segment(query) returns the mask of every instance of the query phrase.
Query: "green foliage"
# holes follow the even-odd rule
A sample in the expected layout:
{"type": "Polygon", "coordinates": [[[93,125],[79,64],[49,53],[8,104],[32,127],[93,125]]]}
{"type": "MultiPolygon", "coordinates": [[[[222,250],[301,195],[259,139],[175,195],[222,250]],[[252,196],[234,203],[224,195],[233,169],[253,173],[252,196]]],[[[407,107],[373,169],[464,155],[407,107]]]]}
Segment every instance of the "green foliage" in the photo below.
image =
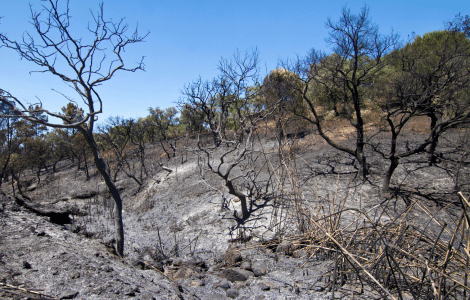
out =
{"type": "Polygon", "coordinates": [[[468,111],[469,107],[468,95],[470,86],[469,81],[470,59],[470,42],[462,32],[444,30],[431,32],[422,36],[417,36],[413,42],[409,43],[403,48],[390,55],[395,69],[395,74],[389,78],[389,86],[395,94],[387,97],[391,99],[401,99],[394,105],[401,105],[414,114],[428,115],[432,120],[431,128],[435,126],[438,120],[446,116],[451,117],[468,111]]]}
{"type": "MultiPolygon", "coordinates": [[[[422,36],[417,36],[412,43],[408,43],[401,51],[404,58],[399,62],[402,68],[406,70],[413,68],[413,71],[423,75],[439,68],[444,64],[449,64],[447,68],[443,69],[444,73],[449,67],[458,67],[456,66],[451,66],[452,60],[457,61],[458,58],[470,56],[470,41],[466,38],[465,33],[442,30],[444,31],[435,31],[427,33],[422,36]]],[[[464,68],[464,66],[457,66],[460,68],[464,68]]]]}
{"type": "Polygon", "coordinates": [[[261,105],[268,109],[276,109],[280,112],[302,110],[303,102],[302,96],[300,92],[303,88],[303,84],[299,77],[294,73],[282,68],[271,70],[270,74],[265,77],[262,88],[263,97],[259,100],[261,105]]]}
{"type": "Polygon", "coordinates": [[[186,132],[191,132],[200,133],[204,131],[204,119],[203,112],[194,107],[187,103],[181,105],[180,112],[180,121],[178,125],[179,132],[183,133],[186,132]]]}
{"type": "MultiPolygon", "coordinates": [[[[71,102],[69,102],[66,106],[61,109],[64,116],[68,117],[70,123],[73,123],[81,121],[84,119],[84,110],[80,108],[75,104],[71,102]]],[[[67,123],[64,119],[64,124],[68,124],[67,123]]]]}
{"type": "Polygon", "coordinates": [[[177,116],[178,112],[175,107],[170,107],[162,111],[158,106],[154,109],[150,107],[149,110],[150,115],[146,118],[153,124],[155,132],[158,139],[163,139],[174,138],[179,134],[178,129],[179,118],[177,116]]]}
{"type": "Polygon", "coordinates": [[[468,15],[463,16],[459,13],[453,20],[447,23],[447,30],[457,32],[461,32],[465,34],[467,38],[470,38],[470,16],[468,15]]]}

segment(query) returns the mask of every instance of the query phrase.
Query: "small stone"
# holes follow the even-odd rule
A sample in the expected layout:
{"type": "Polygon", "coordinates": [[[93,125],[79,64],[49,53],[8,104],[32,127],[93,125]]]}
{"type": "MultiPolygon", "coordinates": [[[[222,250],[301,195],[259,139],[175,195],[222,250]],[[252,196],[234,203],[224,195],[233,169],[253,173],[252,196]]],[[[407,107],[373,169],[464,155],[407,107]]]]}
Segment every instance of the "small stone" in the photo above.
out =
{"type": "Polygon", "coordinates": [[[112,272],[114,270],[111,266],[107,265],[103,267],[102,266],[102,270],[106,272],[112,272]]]}
{"type": "Polygon", "coordinates": [[[229,281],[231,282],[240,281],[246,281],[250,276],[254,276],[253,272],[246,270],[238,268],[232,268],[230,269],[226,269],[222,271],[219,275],[220,277],[225,278],[229,281]]]}
{"type": "Polygon", "coordinates": [[[145,263],[143,261],[136,259],[131,259],[130,262],[131,265],[136,268],[141,270],[145,269],[145,263]]]}
{"type": "Polygon", "coordinates": [[[258,283],[258,286],[261,290],[266,291],[270,290],[270,287],[264,283],[260,283],[259,285],[258,283]]]}
{"type": "Polygon", "coordinates": [[[287,242],[282,242],[282,243],[278,245],[276,249],[276,253],[281,253],[289,256],[293,254],[294,246],[290,244],[287,242]]]}
{"type": "Polygon", "coordinates": [[[210,294],[212,295],[207,295],[205,298],[205,300],[216,300],[225,299],[225,296],[222,294],[210,294]]]}
{"type": "Polygon", "coordinates": [[[183,260],[185,259],[179,258],[175,258],[172,262],[173,266],[184,266],[188,265],[187,261],[183,260]]]}
{"type": "Polygon", "coordinates": [[[150,293],[147,292],[140,295],[140,300],[155,300],[155,297],[150,293]]]}
{"type": "Polygon", "coordinates": [[[250,270],[251,268],[251,264],[247,261],[246,261],[241,264],[241,268],[245,269],[246,270],[250,270]]]}
{"type": "Polygon", "coordinates": [[[235,283],[233,286],[232,284],[232,288],[239,290],[246,287],[250,285],[249,281],[248,280],[246,281],[235,283]]]}
{"type": "Polygon", "coordinates": [[[61,300],[64,299],[72,299],[76,297],[79,293],[78,291],[68,290],[64,290],[66,291],[62,291],[58,298],[61,300]]]}
{"type": "Polygon", "coordinates": [[[226,292],[226,296],[233,299],[237,298],[239,295],[239,291],[235,289],[228,289],[226,292]]]}
{"type": "Polygon", "coordinates": [[[255,296],[254,300],[264,300],[265,298],[265,296],[263,295],[258,295],[256,296],[255,296]]]}
{"type": "Polygon", "coordinates": [[[131,287],[127,287],[124,291],[124,295],[133,297],[135,296],[138,291],[139,293],[139,288],[136,286],[129,286],[131,287]]]}
{"type": "Polygon", "coordinates": [[[195,272],[191,269],[183,267],[184,268],[181,268],[174,274],[173,279],[178,280],[176,279],[188,278],[193,276],[194,274],[195,276],[195,272]]]}
{"type": "Polygon", "coordinates": [[[26,269],[31,269],[32,267],[30,263],[26,261],[22,261],[24,262],[21,264],[23,264],[23,268],[26,269]]]}
{"type": "Polygon", "coordinates": [[[314,291],[317,292],[323,292],[326,288],[323,286],[318,286],[314,288],[314,291]]]}
{"type": "Polygon", "coordinates": [[[231,287],[230,283],[226,280],[224,280],[217,285],[214,287],[219,287],[225,290],[230,289],[231,287]]]}
{"type": "Polygon", "coordinates": [[[76,272],[74,273],[73,273],[71,277],[72,279],[76,279],[80,278],[80,273],[76,272]]]}
{"type": "Polygon", "coordinates": [[[231,250],[229,249],[225,254],[225,262],[230,265],[233,265],[244,260],[241,254],[237,251],[231,250]]]}
{"type": "Polygon", "coordinates": [[[252,265],[251,269],[256,277],[262,276],[266,274],[267,270],[267,265],[265,261],[255,261],[252,265]]]}
{"type": "Polygon", "coordinates": [[[296,258],[301,258],[306,257],[308,256],[308,252],[306,250],[302,249],[298,250],[293,252],[293,257],[296,258]]]}
{"type": "Polygon", "coordinates": [[[160,262],[150,261],[146,261],[148,262],[143,262],[144,269],[156,269],[162,272],[164,272],[163,264],[160,262]]]}
{"type": "Polygon", "coordinates": [[[199,287],[204,285],[202,281],[198,280],[194,280],[190,282],[190,286],[193,287],[199,287]]]}

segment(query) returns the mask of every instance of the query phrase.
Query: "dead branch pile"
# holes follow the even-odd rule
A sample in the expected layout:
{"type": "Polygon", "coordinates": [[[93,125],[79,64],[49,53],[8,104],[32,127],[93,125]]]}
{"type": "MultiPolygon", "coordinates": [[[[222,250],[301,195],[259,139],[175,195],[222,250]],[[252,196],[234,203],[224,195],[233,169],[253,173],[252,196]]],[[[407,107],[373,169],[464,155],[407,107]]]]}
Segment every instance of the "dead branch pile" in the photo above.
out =
{"type": "Polygon", "coordinates": [[[447,206],[434,212],[419,199],[414,199],[411,205],[399,216],[393,217],[385,202],[369,209],[347,208],[345,204],[346,199],[337,203],[331,202],[326,215],[324,207],[318,208],[316,214],[308,213],[304,207],[303,215],[308,216],[306,233],[290,240],[294,247],[307,250],[310,259],[331,259],[333,263],[330,273],[324,275],[328,282],[328,288],[333,292],[340,290],[355,297],[370,297],[371,293],[387,299],[468,299],[470,295],[470,284],[469,280],[470,270],[470,202],[459,192],[461,212],[452,218],[447,206]],[[444,222],[440,216],[444,213],[448,214],[444,222]]]}

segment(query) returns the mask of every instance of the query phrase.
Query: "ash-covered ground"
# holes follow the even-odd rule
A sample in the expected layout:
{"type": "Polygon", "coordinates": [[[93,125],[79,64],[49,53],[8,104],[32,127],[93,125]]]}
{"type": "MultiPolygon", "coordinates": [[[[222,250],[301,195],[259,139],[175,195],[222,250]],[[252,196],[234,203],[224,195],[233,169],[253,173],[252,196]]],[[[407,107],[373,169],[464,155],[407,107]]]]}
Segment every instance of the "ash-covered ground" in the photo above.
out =
{"type": "MultiPolygon", "coordinates": [[[[91,180],[86,180],[83,170],[77,173],[76,166],[67,161],[61,164],[56,173],[44,172],[38,185],[32,175],[25,190],[34,205],[70,212],[71,223],[53,224],[49,217],[41,216],[19,205],[13,196],[10,182],[5,182],[2,187],[0,222],[0,298],[5,299],[283,299],[330,299],[332,290],[329,280],[333,265],[331,257],[312,256],[308,251],[292,242],[299,228],[295,197],[286,197],[296,189],[301,196],[303,211],[318,211],[319,207],[330,207],[336,203],[360,209],[372,207],[385,200],[379,193],[384,167],[377,158],[371,160],[373,172],[368,181],[359,179],[352,158],[329,147],[317,135],[311,134],[296,142],[292,163],[296,167],[295,178],[287,176],[288,180],[279,178],[275,183],[283,187],[275,190],[284,192],[283,197],[262,197],[251,203],[251,214],[248,220],[240,222],[240,202],[226,192],[223,182],[206,168],[199,168],[197,156],[188,152],[183,162],[177,157],[164,163],[172,173],[158,168],[156,161],[149,160],[151,174],[140,188],[131,179],[121,174],[116,182],[124,202],[125,256],[122,260],[113,253],[113,240],[112,201],[95,169],[91,167],[91,180]]],[[[452,202],[455,181],[448,169],[442,166],[426,167],[426,161],[421,157],[402,163],[392,179],[392,186],[401,186],[402,190],[427,195],[427,201],[443,199],[445,205],[452,202]]],[[[273,140],[263,142],[263,150],[269,150],[271,163],[278,162],[277,144],[273,140]]],[[[398,213],[406,208],[402,193],[387,201],[398,213]]],[[[335,298],[354,298],[354,288],[345,287],[335,293],[335,298]]],[[[269,177],[267,173],[259,175],[259,180],[269,177]]],[[[460,171],[468,173],[468,166],[463,166],[460,171]]]]}

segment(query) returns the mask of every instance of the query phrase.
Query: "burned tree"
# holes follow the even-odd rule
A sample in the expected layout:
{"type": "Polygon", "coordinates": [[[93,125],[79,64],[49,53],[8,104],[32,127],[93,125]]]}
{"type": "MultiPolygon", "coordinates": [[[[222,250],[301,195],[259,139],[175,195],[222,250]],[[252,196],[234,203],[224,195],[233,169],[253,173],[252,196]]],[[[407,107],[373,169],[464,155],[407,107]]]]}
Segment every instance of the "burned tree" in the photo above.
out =
{"type": "Polygon", "coordinates": [[[374,100],[384,112],[384,119],[387,125],[383,130],[389,134],[390,143],[388,148],[381,147],[378,143],[370,143],[374,150],[389,162],[382,186],[382,192],[386,192],[389,188],[391,178],[401,159],[423,153],[427,154],[430,166],[437,163],[436,149],[440,138],[451,129],[470,123],[470,42],[463,32],[444,30],[429,33],[417,37],[403,48],[391,54],[388,59],[393,63],[376,81],[373,88],[375,91],[374,100]],[[428,118],[427,136],[419,142],[411,143],[398,140],[409,121],[418,117],[428,118]]]}
{"type": "Polygon", "coordinates": [[[209,82],[204,82],[200,79],[187,86],[183,92],[184,97],[180,102],[180,107],[185,110],[185,118],[197,118],[190,123],[201,125],[195,127],[198,141],[197,146],[197,152],[204,162],[205,166],[224,181],[230,195],[237,197],[241,201],[242,215],[243,219],[249,218],[250,212],[248,206],[248,199],[254,195],[255,191],[254,178],[258,175],[252,167],[247,167],[247,161],[253,153],[253,136],[256,124],[263,116],[263,112],[254,109],[253,100],[256,96],[256,87],[258,83],[258,55],[257,50],[243,55],[237,52],[231,60],[222,59],[219,64],[220,76],[209,82]]]}
{"type": "Polygon", "coordinates": [[[144,175],[149,176],[145,164],[145,144],[144,142],[145,132],[140,124],[133,119],[125,119],[121,117],[110,117],[105,124],[98,126],[98,131],[97,140],[99,144],[105,151],[109,152],[114,162],[108,159],[107,165],[110,174],[114,182],[121,171],[129,178],[138,184],[140,190],[144,180],[144,175]],[[133,160],[137,158],[139,162],[138,167],[133,160]]]}
{"type": "MultiPolygon", "coordinates": [[[[121,257],[124,252],[124,232],[122,218],[122,202],[120,194],[112,180],[94,138],[93,132],[95,123],[98,114],[102,113],[103,101],[97,89],[98,86],[112,79],[117,72],[124,71],[133,72],[144,69],[143,58],[134,66],[129,68],[125,63],[122,55],[126,47],[143,41],[146,35],[142,36],[138,34],[137,29],[129,35],[129,28],[122,18],[117,22],[109,21],[104,18],[103,4],[100,4],[98,12],[92,14],[92,21],[87,25],[86,32],[90,34],[83,38],[74,36],[71,26],[72,19],[69,11],[68,2],[49,0],[42,7],[41,11],[37,12],[31,9],[31,23],[34,27],[35,35],[26,32],[22,41],[11,40],[4,34],[0,34],[0,40],[2,45],[17,52],[22,58],[35,64],[40,67],[39,73],[49,73],[58,77],[69,85],[83,101],[85,114],[83,120],[75,121],[63,114],[51,112],[40,105],[36,107],[26,105],[9,93],[3,90],[5,97],[0,100],[5,104],[9,105],[15,114],[29,121],[55,128],[73,128],[78,130],[84,137],[92,151],[96,167],[103,178],[114,200],[115,206],[114,213],[116,232],[116,246],[117,252],[121,257]],[[39,112],[62,120],[65,124],[57,124],[36,117],[39,112]],[[11,101],[17,104],[12,106],[11,101]]],[[[66,97],[69,102],[73,102],[71,97],[66,97]]]]}
{"type": "Polygon", "coordinates": [[[359,173],[363,178],[367,177],[369,170],[366,156],[364,152],[367,140],[364,124],[363,111],[365,107],[366,92],[364,87],[372,83],[374,77],[381,69],[385,67],[387,62],[383,57],[388,53],[393,50],[397,42],[397,38],[393,33],[387,36],[379,35],[377,26],[371,22],[368,9],[365,5],[357,15],[352,14],[349,9],[343,8],[340,20],[336,23],[329,18],[325,26],[331,30],[327,41],[332,47],[333,54],[329,55],[313,49],[305,58],[285,64],[287,68],[297,74],[304,83],[300,92],[309,109],[309,114],[300,115],[316,127],[320,135],[329,145],[354,157],[359,166],[359,173]],[[355,134],[355,146],[351,147],[344,144],[328,135],[323,126],[326,112],[325,102],[333,102],[335,107],[340,104],[345,117],[349,122],[355,134]],[[325,90],[324,99],[320,99],[314,92],[318,87],[325,90]]]}

